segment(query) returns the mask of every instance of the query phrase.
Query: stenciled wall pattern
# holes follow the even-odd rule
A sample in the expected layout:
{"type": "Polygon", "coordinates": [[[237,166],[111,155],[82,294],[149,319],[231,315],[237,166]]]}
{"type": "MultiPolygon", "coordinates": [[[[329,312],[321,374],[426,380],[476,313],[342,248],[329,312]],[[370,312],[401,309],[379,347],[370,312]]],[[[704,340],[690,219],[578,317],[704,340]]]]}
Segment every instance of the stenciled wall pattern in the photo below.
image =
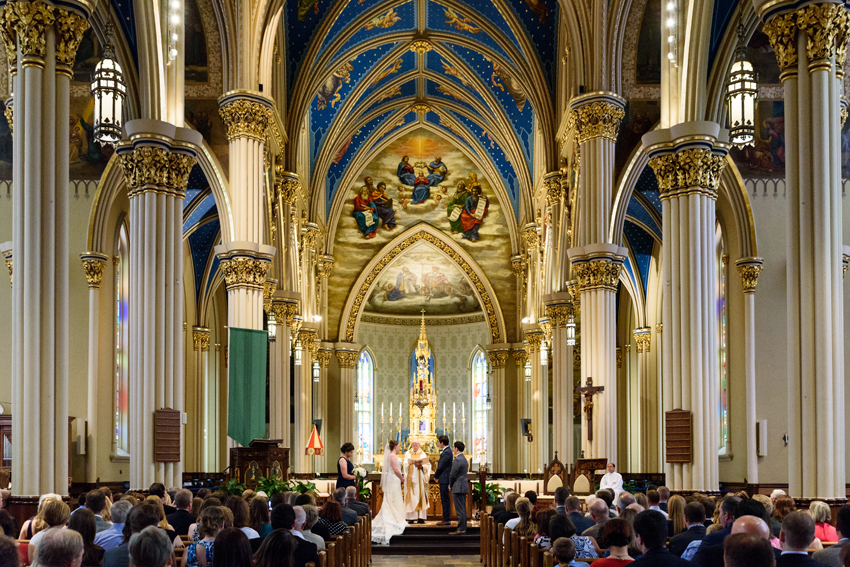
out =
{"type": "MultiPolygon", "coordinates": [[[[393,404],[394,433],[398,428],[398,407],[401,402],[403,409],[402,430],[409,427],[409,357],[415,347],[419,332],[419,326],[409,325],[386,325],[362,322],[359,327],[358,342],[373,353],[376,370],[375,395],[375,450],[379,451],[389,437],[389,405],[393,404]],[[381,406],[383,402],[385,415],[384,440],[380,440],[381,430],[381,406]]],[[[467,417],[466,438],[461,439],[468,444],[471,437],[471,387],[469,363],[474,349],[479,345],[485,346],[488,340],[487,327],[485,322],[450,326],[426,326],[426,331],[435,359],[436,384],[438,401],[437,428],[442,428],[442,410],[444,401],[447,409],[446,421],[450,429],[452,403],[456,404],[458,438],[462,437],[461,404],[465,404],[467,417]]],[[[450,435],[453,442],[456,436],[450,435]]]]}

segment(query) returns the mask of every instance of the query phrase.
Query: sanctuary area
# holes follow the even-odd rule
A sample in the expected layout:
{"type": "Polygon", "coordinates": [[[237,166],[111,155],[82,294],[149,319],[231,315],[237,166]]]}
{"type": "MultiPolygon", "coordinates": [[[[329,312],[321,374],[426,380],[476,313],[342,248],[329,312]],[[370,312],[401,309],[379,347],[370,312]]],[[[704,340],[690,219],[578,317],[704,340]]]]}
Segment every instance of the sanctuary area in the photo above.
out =
{"type": "Polygon", "coordinates": [[[827,550],[835,566],[850,532],[845,371],[850,313],[843,296],[850,257],[850,123],[849,11],[844,1],[765,0],[0,0],[0,246],[11,284],[0,289],[0,522],[14,547],[25,565],[76,567],[77,532],[84,541],[83,566],[160,567],[166,556],[190,566],[214,567],[399,564],[467,555],[489,567],[599,560],[678,566],[655,552],[690,558],[680,534],[705,542],[694,561],[702,565],[768,565],[772,554],[827,550]],[[144,513],[163,529],[147,533],[144,513]],[[707,535],[689,529],[713,520],[707,535]]]}

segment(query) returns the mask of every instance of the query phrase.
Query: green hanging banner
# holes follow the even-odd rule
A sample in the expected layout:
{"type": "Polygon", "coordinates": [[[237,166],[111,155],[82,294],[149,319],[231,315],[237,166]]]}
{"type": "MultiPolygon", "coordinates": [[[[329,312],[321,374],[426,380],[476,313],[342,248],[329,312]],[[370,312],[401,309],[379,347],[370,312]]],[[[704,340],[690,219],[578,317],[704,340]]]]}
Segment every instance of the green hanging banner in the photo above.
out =
{"type": "Polygon", "coordinates": [[[243,446],[248,446],[252,440],[264,437],[266,432],[265,414],[266,402],[266,381],[268,332],[261,330],[243,329],[230,327],[229,332],[229,380],[228,435],[243,446]]]}

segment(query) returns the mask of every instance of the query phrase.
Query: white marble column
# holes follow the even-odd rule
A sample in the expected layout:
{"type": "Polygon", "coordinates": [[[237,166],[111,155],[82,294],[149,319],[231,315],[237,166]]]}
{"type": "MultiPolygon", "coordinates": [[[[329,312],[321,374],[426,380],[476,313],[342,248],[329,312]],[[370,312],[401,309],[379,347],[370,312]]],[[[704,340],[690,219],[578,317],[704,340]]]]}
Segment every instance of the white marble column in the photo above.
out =
{"type": "Polygon", "coordinates": [[[86,482],[94,483],[98,477],[97,469],[98,407],[98,363],[100,286],[102,282],[104,269],[107,264],[108,256],[97,252],[87,252],[80,255],[89,288],[88,347],[87,412],[86,461],[86,482]]]}
{"type": "Polygon", "coordinates": [[[270,411],[270,439],[281,439],[283,447],[291,447],[291,410],[290,387],[291,381],[290,366],[293,332],[296,337],[298,333],[295,319],[298,312],[298,299],[290,292],[278,292],[273,296],[272,305],[276,329],[275,340],[270,351],[270,399],[269,403],[270,411]]]}
{"type": "Polygon", "coordinates": [[[662,202],[664,247],[662,284],[666,291],[661,302],[665,329],[663,349],[670,352],[670,364],[664,363],[663,388],[666,393],[664,411],[679,409],[691,412],[692,454],[691,463],[666,463],[667,485],[673,490],[715,491],[719,489],[718,463],[719,423],[717,408],[719,404],[717,346],[715,230],[715,202],[728,148],[726,131],[713,122],[685,122],[668,129],[655,130],[642,138],[658,181],[662,202]]]}
{"type": "Polygon", "coordinates": [[[545,311],[551,322],[552,334],[552,358],[551,362],[553,370],[552,403],[553,412],[552,427],[552,440],[553,454],[550,459],[556,454],[562,463],[572,463],[574,459],[573,376],[573,345],[568,344],[568,324],[576,316],[569,292],[560,292],[544,296],[545,311]]]}
{"type": "Polygon", "coordinates": [[[209,356],[210,334],[210,329],[193,325],[192,330],[194,365],[194,375],[193,384],[191,389],[195,414],[190,421],[192,425],[191,432],[194,442],[194,465],[199,468],[194,470],[201,470],[206,460],[206,431],[205,424],[207,412],[207,390],[208,386],[207,371],[207,365],[209,356]]]}
{"type": "Polygon", "coordinates": [[[5,3],[0,9],[0,36],[4,40],[16,103],[14,109],[12,234],[16,249],[14,259],[17,270],[12,289],[13,306],[10,333],[14,337],[12,353],[12,401],[14,437],[12,460],[13,489],[16,496],[36,496],[47,492],[68,493],[69,471],[68,422],[68,366],[69,204],[68,200],[69,92],[75,56],[94,3],[65,2],[61,7],[38,1],[19,1],[5,3]]]}
{"type": "Polygon", "coordinates": [[[634,330],[633,334],[635,339],[637,364],[637,395],[639,400],[636,405],[638,412],[637,420],[638,427],[633,439],[633,445],[637,445],[637,466],[635,472],[654,472],[650,461],[651,457],[652,445],[657,444],[658,406],[654,403],[656,392],[651,386],[649,368],[651,349],[651,327],[642,327],[634,330]]]}
{"type": "Polygon", "coordinates": [[[508,426],[506,417],[505,402],[508,397],[506,386],[505,368],[510,352],[510,344],[492,344],[485,347],[492,372],[490,376],[492,438],[488,442],[489,461],[491,465],[491,472],[500,473],[507,472],[504,447],[506,446],[506,430],[508,426]]]}
{"type": "Polygon", "coordinates": [[[548,381],[545,371],[545,367],[541,362],[541,352],[544,340],[544,332],[538,325],[525,331],[525,346],[531,370],[531,379],[526,392],[528,396],[527,405],[533,433],[533,439],[528,448],[528,472],[534,474],[541,474],[544,468],[543,464],[548,461],[545,449],[546,436],[545,431],[548,427],[548,405],[545,394],[548,389],[543,384],[544,378],[548,381]],[[547,410],[544,412],[544,403],[547,410]]]}
{"type": "Polygon", "coordinates": [[[339,396],[340,402],[340,445],[350,441],[356,445],[357,433],[355,419],[355,406],[357,361],[360,350],[360,345],[340,342],[335,344],[335,352],[340,368],[339,396]]]}
{"type": "Polygon", "coordinates": [[[822,2],[803,5],[789,1],[754,0],[755,10],[765,22],[763,28],[776,54],[784,89],[786,140],[787,261],[788,431],[789,494],[794,497],[815,498],[845,498],[844,351],[842,266],[841,91],[848,35],[848,11],[843,3],[822,2]]]}
{"type": "Polygon", "coordinates": [[[312,428],[313,410],[313,391],[312,364],[316,357],[319,345],[316,325],[304,323],[298,334],[298,339],[301,344],[301,364],[295,368],[293,395],[294,399],[294,422],[291,454],[293,470],[297,473],[307,473],[312,472],[313,461],[303,452],[307,445],[312,428]]]}
{"type": "MultiPolygon", "coordinates": [[[[313,419],[322,419],[322,426],[321,437],[324,444],[327,438],[325,433],[329,419],[328,402],[328,392],[329,388],[328,379],[328,368],[334,353],[334,344],[320,341],[316,358],[319,364],[319,379],[317,384],[314,377],[314,410],[313,419]]],[[[328,472],[327,465],[327,450],[325,455],[315,457],[316,473],[328,472]]]]}
{"type": "MultiPolygon", "coordinates": [[[[182,220],[183,201],[190,171],[195,163],[196,150],[203,144],[199,132],[152,120],[134,120],[125,124],[129,140],[119,144],[117,151],[128,188],[130,203],[130,240],[133,244],[129,289],[130,304],[129,327],[130,340],[129,367],[133,378],[130,383],[130,487],[143,490],[155,481],[170,486],[179,486],[182,481],[183,462],[157,462],[154,453],[154,411],[165,407],[184,412],[183,263],[182,220]]],[[[181,434],[181,454],[185,446],[185,434],[181,434]]]]}
{"type": "Polygon", "coordinates": [[[756,429],[757,415],[757,403],[755,352],[755,293],[759,275],[763,269],[763,259],[754,257],[737,259],[736,264],[737,270],[742,280],[742,286],[744,294],[744,336],[745,358],[745,375],[746,379],[745,396],[747,404],[746,418],[747,458],[747,472],[746,483],[751,484],[759,484],[757,437],[756,429]]]}
{"type": "MultiPolygon", "coordinates": [[[[512,353],[516,367],[516,403],[518,419],[531,419],[530,394],[530,383],[525,378],[526,364],[530,359],[524,343],[514,343],[512,353]]],[[[518,427],[515,434],[517,441],[517,456],[516,467],[518,471],[531,472],[531,456],[530,445],[518,427]]],[[[535,424],[531,425],[533,435],[537,433],[535,424]]]]}

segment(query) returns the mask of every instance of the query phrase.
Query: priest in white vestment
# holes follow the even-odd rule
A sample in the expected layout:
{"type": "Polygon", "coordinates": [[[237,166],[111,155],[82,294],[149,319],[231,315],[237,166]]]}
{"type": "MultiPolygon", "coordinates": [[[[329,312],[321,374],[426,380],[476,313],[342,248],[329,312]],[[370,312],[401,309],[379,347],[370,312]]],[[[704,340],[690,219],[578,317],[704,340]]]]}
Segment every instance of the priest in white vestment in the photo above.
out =
{"type": "Polygon", "coordinates": [[[617,498],[622,491],[623,493],[623,478],[615,469],[615,463],[609,463],[607,467],[607,473],[602,478],[600,482],[600,489],[606,489],[611,488],[614,492],[614,497],[617,498]]]}
{"type": "Polygon", "coordinates": [[[412,524],[414,520],[423,523],[427,517],[429,502],[428,496],[431,471],[431,465],[427,454],[421,451],[419,439],[413,439],[409,450],[405,452],[403,462],[403,473],[405,477],[404,493],[405,511],[405,518],[412,524]]]}

